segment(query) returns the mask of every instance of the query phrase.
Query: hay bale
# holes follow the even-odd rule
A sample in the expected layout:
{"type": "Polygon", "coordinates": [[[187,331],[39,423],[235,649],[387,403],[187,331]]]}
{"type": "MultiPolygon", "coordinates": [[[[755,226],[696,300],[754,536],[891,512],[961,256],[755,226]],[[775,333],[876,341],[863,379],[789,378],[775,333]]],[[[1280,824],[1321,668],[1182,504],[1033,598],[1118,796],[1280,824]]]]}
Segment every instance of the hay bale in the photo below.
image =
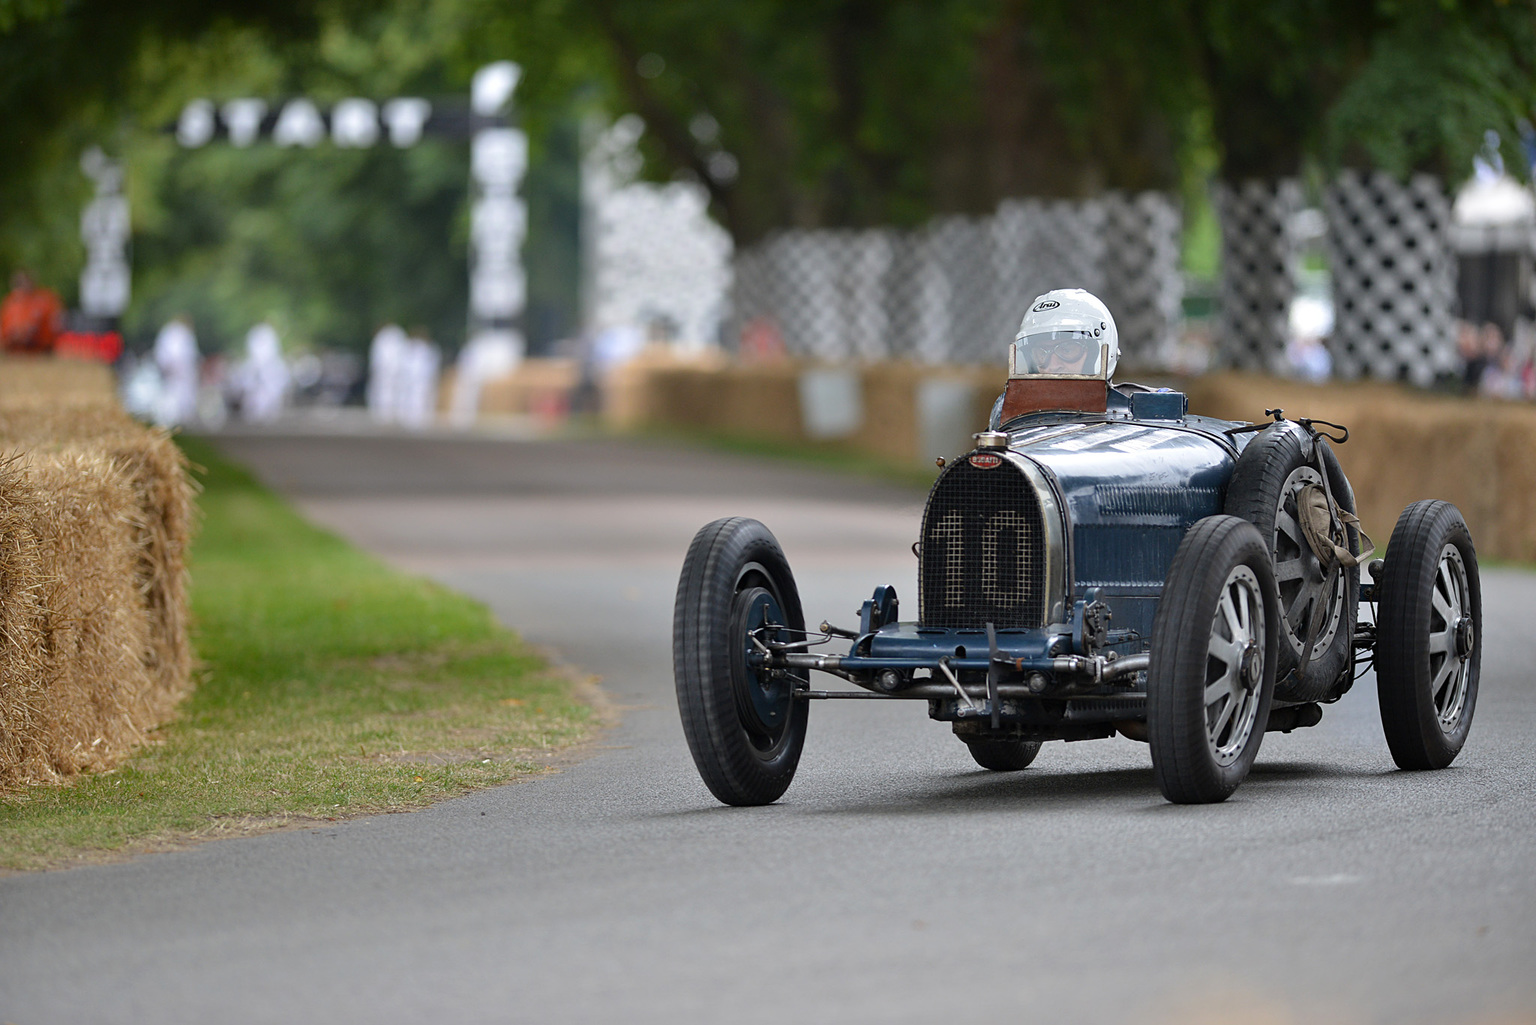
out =
{"type": "Polygon", "coordinates": [[[91,404],[68,409],[0,407],[0,452],[15,448],[38,453],[84,450],[99,452],[115,461],[126,475],[138,512],[138,559],[134,577],[152,621],[152,642],[148,657],[160,688],[178,696],[186,691],[191,668],[186,561],[195,522],[194,490],[188,476],[185,456],[165,431],[143,427],[115,406],[91,404]]]}
{"type": "Polygon", "coordinates": [[[57,404],[62,402],[72,404],[84,402],[115,406],[115,380],[110,368],[100,363],[32,357],[0,356],[0,405],[9,405],[16,402],[57,404]]]}
{"type": "Polygon", "coordinates": [[[66,388],[63,398],[13,390],[0,393],[0,536],[0,786],[49,780],[112,764],[152,725],[163,720],[191,685],[186,556],[194,522],[193,492],[182,453],[166,433],[138,425],[84,376],[64,374],[55,381],[66,388]]]}
{"type": "Polygon", "coordinates": [[[140,523],[135,493],[125,468],[105,454],[77,451],[15,456],[8,462],[0,496],[0,533],[6,540],[0,577],[12,584],[0,601],[8,607],[4,654],[0,656],[0,749],[5,755],[0,781],[6,784],[55,780],[83,770],[108,767],[141,740],[144,731],[167,715],[175,700],[158,683],[151,669],[151,621],[138,586],[140,523]]]}

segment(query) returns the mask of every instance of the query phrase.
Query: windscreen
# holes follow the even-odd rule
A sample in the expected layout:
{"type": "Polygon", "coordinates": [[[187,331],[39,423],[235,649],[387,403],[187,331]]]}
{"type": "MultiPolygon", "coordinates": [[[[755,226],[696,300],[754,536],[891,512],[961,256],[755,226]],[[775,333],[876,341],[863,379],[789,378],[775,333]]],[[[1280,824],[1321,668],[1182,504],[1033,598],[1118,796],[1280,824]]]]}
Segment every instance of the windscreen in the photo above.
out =
{"type": "Polygon", "coordinates": [[[1105,375],[1104,345],[1091,331],[1070,329],[1041,332],[1017,339],[1012,346],[1010,376],[1090,377],[1102,379],[1105,375]]]}

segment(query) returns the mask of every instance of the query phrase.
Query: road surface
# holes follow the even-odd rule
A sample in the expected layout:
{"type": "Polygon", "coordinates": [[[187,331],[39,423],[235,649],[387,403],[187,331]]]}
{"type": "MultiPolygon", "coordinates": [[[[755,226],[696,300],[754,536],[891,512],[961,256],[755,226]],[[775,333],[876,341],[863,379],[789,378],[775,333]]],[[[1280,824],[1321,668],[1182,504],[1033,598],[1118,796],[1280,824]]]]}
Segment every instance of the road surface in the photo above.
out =
{"type": "Polygon", "coordinates": [[[1486,634],[1482,685],[1470,744],[1453,768],[1432,774],[1395,771],[1382,738],[1369,677],[1309,730],[1267,737],[1251,779],[1223,806],[1171,807],[1158,796],[1145,746],[1124,739],[1048,745],[1025,773],[987,774],[919,703],[818,703],[797,780],[779,805],[751,810],[720,807],[695,775],[678,722],[670,669],[670,623],[677,573],[691,532],[716,515],[754,514],[778,533],[799,579],[809,619],[849,623],[875,584],[893,583],[915,615],[915,539],[922,494],[785,466],[645,444],[246,436],[221,441],[316,519],[398,564],[485,600],[506,623],[600,677],[624,718],[583,761],[554,776],[483,792],[420,812],[223,842],[113,865],[0,878],[0,1020],[11,1022],[822,1022],[1043,1021],[1487,1022],[1536,1019],[1536,679],[1536,574],[1508,569],[1485,570],[1486,634]]]}

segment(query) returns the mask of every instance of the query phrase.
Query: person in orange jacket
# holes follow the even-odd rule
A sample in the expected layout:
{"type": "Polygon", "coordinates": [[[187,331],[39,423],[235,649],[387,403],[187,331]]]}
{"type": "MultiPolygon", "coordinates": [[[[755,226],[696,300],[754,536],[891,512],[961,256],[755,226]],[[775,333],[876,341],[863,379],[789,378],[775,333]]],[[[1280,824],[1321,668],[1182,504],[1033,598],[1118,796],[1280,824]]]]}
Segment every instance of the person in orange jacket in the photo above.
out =
{"type": "Polygon", "coordinates": [[[18,270],[13,274],[11,291],[0,305],[0,348],[7,352],[32,353],[51,353],[62,324],[64,308],[58,296],[49,289],[37,286],[26,270],[18,270]]]}

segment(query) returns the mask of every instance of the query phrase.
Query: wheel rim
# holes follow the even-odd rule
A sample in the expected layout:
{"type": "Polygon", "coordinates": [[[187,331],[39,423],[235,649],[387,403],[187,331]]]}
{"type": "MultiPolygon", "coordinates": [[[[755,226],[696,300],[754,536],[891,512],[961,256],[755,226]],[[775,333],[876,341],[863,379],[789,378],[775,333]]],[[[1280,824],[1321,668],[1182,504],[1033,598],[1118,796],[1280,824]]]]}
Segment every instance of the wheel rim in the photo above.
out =
{"type": "Polygon", "coordinates": [[[1470,591],[1465,564],[1458,548],[1448,542],[1440,552],[1432,590],[1429,632],[1429,691],[1441,730],[1448,734],[1455,732],[1465,708],[1468,686],[1468,663],[1478,641],[1470,612],[1470,591]]]}
{"type": "Polygon", "coordinates": [[[1261,697],[1264,665],[1265,623],[1264,599],[1256,576],[1249,567],[1241,565],[1232,569],[1223,586],[1211,627],[1203,701],[1208,743],[1218,764],[1230,765],[1240,757],[1254,728],[1261,697]]]}
{"type": "Polygon", "coordinates": [[[1305,537],[1297,517],[1297,496],[1306,485],[1324,483],[1317,471],[1309,466],[1300,466],[1287,477],[1277,502],[1272,550],[1275,554],[1275,572],[1280,601],[1282,631],[1293,651],[1300,656],[1316,620],[1317,633],[1312,654],[1327,650],[1337,633],[1344,611],[1345,573],[1335,574],[1334,585],[1325,607],[1322,594],[1328,575],[1305,537]]]}
{"type": "MultiPolygon", "coordinates": [[[[771,757],[788,734],[793,701],[791,677],[783,671],[762,671],[752,668],[748,656],[757,649],[752,640],[753,633],[770,624],[785,625],[785,616],[776,593],[768,586],[770,579],[764,570],[754,564],[745,569],[738,579],[731,621],[732,636],[738,638],[739,661],[733,668],[733,679],[739,721],[752,747],[763,757],[771,757]]],[[[789,640],[786,630],[775,630],[768,639],[789,640]]]]}

